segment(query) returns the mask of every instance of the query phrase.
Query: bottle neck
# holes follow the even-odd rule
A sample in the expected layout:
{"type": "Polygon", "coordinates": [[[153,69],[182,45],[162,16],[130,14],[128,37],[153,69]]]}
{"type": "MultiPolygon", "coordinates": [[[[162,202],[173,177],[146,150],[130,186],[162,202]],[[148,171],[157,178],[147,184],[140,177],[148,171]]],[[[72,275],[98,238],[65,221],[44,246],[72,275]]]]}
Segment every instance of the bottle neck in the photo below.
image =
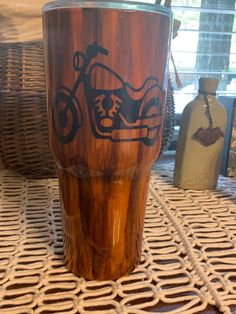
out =
{"type": "Polygon", "coordinates": [[[200,95],[207,96],[211,95],[209,96],[216,96],[216,93],[214,92],[209,92],[202,90],[198,90],[198,94],[200,95]]]}

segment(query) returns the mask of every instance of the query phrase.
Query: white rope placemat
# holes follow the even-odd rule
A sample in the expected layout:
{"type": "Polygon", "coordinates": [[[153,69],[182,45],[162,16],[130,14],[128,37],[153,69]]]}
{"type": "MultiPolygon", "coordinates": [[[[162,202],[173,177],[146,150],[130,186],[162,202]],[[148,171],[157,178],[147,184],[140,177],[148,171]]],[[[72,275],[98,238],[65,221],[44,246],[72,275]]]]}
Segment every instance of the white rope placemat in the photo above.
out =
{"type": "Polygon", "coordinates": [[[63,262],[62,247],[62,238],[60,222],[60,210],[57,179],[41,180],[28,180],[14,173],[4,170],[0,174],[0,314],[38,313],[42,314],[59,313],[91,313],[95,314],[124,313],[134,314],[149,313],[189,314],[194,313],[221,313],[228,314],[236,312],[236,181],[222,177],[216,191],[198,191],[177,189],[171,184],[172,168],[159,170],[152,175],[146,213],[143,244],[143,253],[141,263],[132,274],[115,281],[87,281],[68,272],[63,262]]]}

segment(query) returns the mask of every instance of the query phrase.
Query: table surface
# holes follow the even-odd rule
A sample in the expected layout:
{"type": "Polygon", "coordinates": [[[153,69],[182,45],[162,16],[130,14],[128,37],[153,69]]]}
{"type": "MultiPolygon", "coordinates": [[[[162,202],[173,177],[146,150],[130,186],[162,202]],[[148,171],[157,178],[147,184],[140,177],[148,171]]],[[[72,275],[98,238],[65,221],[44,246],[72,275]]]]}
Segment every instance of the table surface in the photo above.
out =
{"type": "Polygon", "coordinates": [[[216,191],[204,191],[182,190],[172,186],[172,167],[161,167],[153,172],[150,183],[150,189],[147,206],[144,231],[142,260],[133,273],[116,281],[87,281],[74,275],[67,270],[63,262],[62,239],[60,220],[60,209],[57,179],[30,180],[8,170],[0,171],[0,313],[39,313],[43,314],[52,313],[138,313],[165,313],[206,314],[221,313],[228,314],[236,312],[236,181],[229,178],[220,178],[216,191]]]}

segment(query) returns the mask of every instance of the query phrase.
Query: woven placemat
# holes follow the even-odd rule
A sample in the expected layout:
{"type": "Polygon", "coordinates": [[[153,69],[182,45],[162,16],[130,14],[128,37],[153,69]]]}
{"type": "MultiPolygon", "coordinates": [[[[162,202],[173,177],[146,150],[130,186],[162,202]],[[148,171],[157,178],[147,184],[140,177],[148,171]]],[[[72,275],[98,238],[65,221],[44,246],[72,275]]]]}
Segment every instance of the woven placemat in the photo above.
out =
{"type": "Polygon", "coordinates": [[[234,313],[236,301],[236,182],[231,179],[221,178],[216,191],[197,191],[177,189],[171,185],[172,168],[163,169],[163,167],[152,174],[145,221],[142,261],[133,273],[116,281],[87,281],[68,272],[64,264],[62,254],[62,238],[60,222],[60,210],[57,179],[30,180],[7,170],[0,171],[0,313],[39,313],[43,314],[52,313],[140,313],[183,313],[187,314],[196,313],[234,313]]]}

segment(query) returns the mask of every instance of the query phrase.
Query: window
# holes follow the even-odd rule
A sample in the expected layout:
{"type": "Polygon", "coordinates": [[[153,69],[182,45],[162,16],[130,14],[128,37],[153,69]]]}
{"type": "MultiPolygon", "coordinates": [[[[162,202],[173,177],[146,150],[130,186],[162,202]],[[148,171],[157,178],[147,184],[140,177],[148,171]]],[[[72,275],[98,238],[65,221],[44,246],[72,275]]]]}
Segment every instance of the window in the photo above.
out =
{"type": "Polygon", "coordinates": [[[174,71],[172,63],[170,61],[170,70],[175,92],[176,113],[181,113],[185,105],[194,98],[197,93],[198,87],[198,80],[201,76],[218,78],[220,81],[218,89],[218,95],[236,97],[236,21],[234,17],[235,13],[235,0],[172,0],[172,9],[174,13],[174,17],[181,21],[181,27],[177,36],[172,42],[172,52],[179,75],[183,85],[181,89],[176,88],[174,77],[174,71]]]}

